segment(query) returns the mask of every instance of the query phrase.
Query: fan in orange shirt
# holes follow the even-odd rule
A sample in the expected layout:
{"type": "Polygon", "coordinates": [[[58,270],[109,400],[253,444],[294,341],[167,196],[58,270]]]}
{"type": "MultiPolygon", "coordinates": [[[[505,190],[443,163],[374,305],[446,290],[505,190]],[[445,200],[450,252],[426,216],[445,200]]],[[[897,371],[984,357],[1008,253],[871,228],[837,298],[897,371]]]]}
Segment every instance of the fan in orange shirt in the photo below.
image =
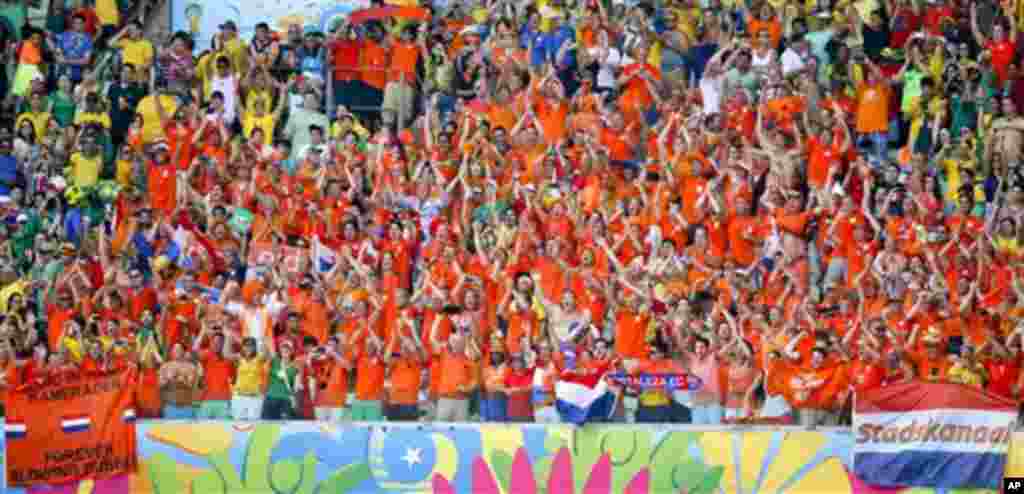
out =
{"type": "Polygon", "coordinates": [[[353,368],[353,362],[343,353],[340,337],[336,335],[329,338],[325,345],[316,347],[308,356],[310,364],[314,371],[309,377],[310,398],[314,407],[314,415],[317,420],[324,421],[341,422],[346,404],[349,387],[349,373],[353,368]]]}
{"type": "Polygon", "coordinates": [[[489,364],[483,367],[482,378],[480,410],[481,420],[492,422],[508,422],[507,408],[508,404],[508,397],[505,391],[505,382],[510,372],[506,357],[505,349],[499,333],[494,332],[491,339],[489,364]]]}
{"type": "Polygon", "coordinates": [[[388,366],[388,380],[384,382],[388,395],[387,417],[389,421],[417,421],[420,415],[419,404],[419,395],[422,378],[422,372],[428,361],[428,357],[414,332],[409,334],[393,335],[388,351],[384,354],[384,359],[388,366]]]}

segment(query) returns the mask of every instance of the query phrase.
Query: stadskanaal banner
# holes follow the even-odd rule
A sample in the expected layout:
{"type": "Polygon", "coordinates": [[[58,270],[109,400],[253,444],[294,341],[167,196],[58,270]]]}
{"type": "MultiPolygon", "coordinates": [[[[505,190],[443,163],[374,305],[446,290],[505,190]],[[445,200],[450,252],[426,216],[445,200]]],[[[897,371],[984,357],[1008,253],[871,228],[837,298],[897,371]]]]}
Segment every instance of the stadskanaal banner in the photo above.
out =
{"type": "Polygon", "coordinates": [[[5,427],[8,487],[24,487],[43,484],[57,484],[87,478],[98,478],[134,471],[137,464],[134,405],[135,373],[131,369],[85,375],[67,375],[24,385],[10,392],[5,427]]]}
{"type": "Polygon", "coordinates": [[[856,475],[867,483],[884,487],[913,486],[953,488],[981,488],[998,489],[1001,484],[1009,445],[1017,414],[1016,403],[975,388],[961,385],[915,381],[881,388],[856,395],[853,423],[855,439],[854,466],[856,475]]]}

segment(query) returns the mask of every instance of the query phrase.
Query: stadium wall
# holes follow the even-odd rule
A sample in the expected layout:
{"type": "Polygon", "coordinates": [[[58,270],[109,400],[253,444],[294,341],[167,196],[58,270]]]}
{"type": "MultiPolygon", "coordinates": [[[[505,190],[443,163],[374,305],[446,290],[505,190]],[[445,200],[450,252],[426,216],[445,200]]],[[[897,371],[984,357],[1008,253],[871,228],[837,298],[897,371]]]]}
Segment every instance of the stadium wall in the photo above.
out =
{"type": "MultiPolygon", "coordinates": [[[[511,480],[533,482],[537,492],[552,494],[622,492],[631,494],[788,493],[921,494],[947,491],[921,488],[876,490],[861,483],[851,474],[853,437],[849,430],[788,428],[719,430],[679,426],[608,426],[482,425],[469,424],[393,425],[328,424],[315,422],[189,422],[151,421],[138,423],[139,472],[132,475],[29,491],[25,494],[157,494],[176,493],[231,494],[330,494],[397,492],[486,492],[511,494],[511,480]],[[600,461],[606,451],[610,462],[600,461]],[[431,482],[442,477],[446,482],[431,482]]],[[[1024,434],[1016,433],[1007,468],[1008,476],[1024,475],[1024,434]]],[[[23,494],[23,490],[7,489],[10,493],[23,494]]]]}

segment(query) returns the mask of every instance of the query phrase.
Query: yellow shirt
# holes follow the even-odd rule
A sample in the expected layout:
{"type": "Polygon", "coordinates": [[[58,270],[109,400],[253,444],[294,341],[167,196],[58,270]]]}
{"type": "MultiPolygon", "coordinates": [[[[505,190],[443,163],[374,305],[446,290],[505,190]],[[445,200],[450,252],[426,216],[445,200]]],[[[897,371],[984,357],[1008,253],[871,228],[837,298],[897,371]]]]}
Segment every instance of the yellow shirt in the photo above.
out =
{"type": "Polygon", "coordinates": [[[247,71],[247,58],[248,48],[242,39],[235,37],[226,43],[223,50],[229,59],[236,73],[243,74],[247,71]]]}
{"type": "Polygon", "coordinates": [[[685,33],[688,37],[688,42],[693,43],[696,41],[698,23],[702,16],[700,8],[671,8],[671,12],[675,15],[676,21],[675,29],[681,33],[685,33]]]}
{"type": "Polygon", "coordinates": [[[130,186],[133,172],[134,165],[133,162],[119,159],[116,163],[116,179],[117,183],[125,187],[130,186]]]}
{"type": "Polygon", "coordinates": [[[75,153],[70,157],[71,171],[71,180],[73,184],[82,187],[95,185],[99,181],[99,176],[102,166],[102,155],[100,154],[92,158],[88,158],[81,153],[75,153]]]}
{"type": "MultiPolygon", "coordinates": [[[[966,184],[962,182],[960,171],[960,161],[955,159],[947,159],[944,164],[946,169],[946,199],[959,207],[960,191],[961,187],[966,184]]],[[[975,200],[984,200],[984,189],[980,183],[974,183],[975,200]]],[[[973,168],[973,164],[969,166],[973,168]]]]}
{"type": "Polygon", "coordinates": [[[237,364],[236,378],[233,387],[233,391],[237,394],[250,396],[255,395],[262,395],[265,388],[267,367],[265,359],[260,355],[251,359],[240,358],[237,364]]]}
{"type": "Polygon", "coordinates": [[[974,367],[970,367],[961,362],[957,362],[951,366],[947,373],[947,380],[954,383],[964,384],[969,386],[982,387],[986,378],[986,372],[984,368],[979,365],[975,365],[974,367]]]}
{"type": "Polygon", "coordinates": [[[564,19],[566,15],[565,9],[561,7],[556,7],[549,5],[549,2],[545,0],[541,0],[537,2],[538,12],[540,13],[541,19],[539,28],[541,32],[550,32],[556,25],[556,20],[564,19]]]}
{"type": "Polygon", "coordinates": [[[211,83],[215,68],[214,67],[216,58],[223,54],[226,56],[223,52],[210,52],[198,59],[195,71],[195,77],[201,82],[204,99],[209,99],[212,92],[212,87],[211,83]]]}
{"type": "Polygon", "coordinates": [[[249,89],[245,95],[245,109],[250,112],[255,110],[257,102],[262,101],[264,111],[270,113],[274,110],[272,97],[269,91],[262,89],[249,89]]]}
{"type": "Polygon", "coordinates": [[[118,26],[120,23],[120,14],[117,0],[96,0],[94,10],[102,26],[118,26]]]}
{"type": "Polygon", "coordinates": [[[84,111],[76,113],[76,114],[73,124],[80,127],[90,123],[95,123],[100,125],[104,128],[108,130],[111,126],[110,116],[106,113],[90,113],[84,111]]]}
{"type": "Polygon", "coordinates": [[[68,337],[64,337],[61,341],[61,345],[67,350],[69,359],[76,363],[80,363],[83,358],[83,343],[77,339],[68,337]]]}
{"type": "Polygon", "coordinates": [[[369,131],[357,122],[350,124],[344,124],[339,121],[335,121],[331,127],[330,133],[331,137],[338,139],[343,138],[346,133],[350,130],[354,132],[358,137],[366,139],[369,135],[369,131]]]}
{"type": "Polygon", "coordinates": [[[273,113],[266,113],[260,117],[253,115],[252,112],[247,112],[242,118],[243,131],[246,138],[251,137],[252,132],[257,128],[262,130],[264,137],[264,144],[269,146],[273,144],[273,133],[276,123],[273,113]]]}
{"type": "MultiPolygon", "coordinates": [[[[152,95],[148,95],[141,100],[137,107],[137,114],[142,116],[143,120],[143,142],[148,144],[156,139],[164,137],[164,132],[156,108],[156,96],[152,95]]],[[[173,96],[165,95],[161,97],[161,104],[169,116],[173,115],[177,108],[178,102],[173,96]]]]}
{"type": "Polygon", "coordinates": [[[36,113],[32,112],[26,112],[19,115],[16,121],[15,129],[19,128],[24,120],[28,120],[33,124],[36,135],[36,139],[41,142],[45,137],[48,130],[48,126],[51,115],[47,112],[40,112],[36,113]]]}
{"type": "Polygon", "coordinates": [[[1014,255],[1020,255],[1021,251],[1021,246],[1016,237],[1012,236],[1007,237],[998,234],[993,240],[993,245],[997,251],[1005,252],[1014,255]]]}
{"type": "Polygon", "coordinates": [[[152,43],[148,40],[144,39],[134,40],[127,38],[121,38],[115,45],[122,50],[122,59],[125,64],[131,64],[137,68],[147,67],[152,64],[155,54],[152,43]]]}

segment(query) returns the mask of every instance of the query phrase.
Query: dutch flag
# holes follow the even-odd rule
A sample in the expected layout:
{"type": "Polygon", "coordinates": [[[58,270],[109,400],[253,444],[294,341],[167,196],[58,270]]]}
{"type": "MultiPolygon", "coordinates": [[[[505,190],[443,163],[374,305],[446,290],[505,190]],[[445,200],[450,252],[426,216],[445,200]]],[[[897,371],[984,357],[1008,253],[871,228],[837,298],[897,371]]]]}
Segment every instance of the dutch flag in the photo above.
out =
{"type": "Polygon", "coordinates": [[[923,486],[947,488],[973,488],[998,489],[1006,466],[1009,443],[1014,431],[1018,404],[1014,401],[988,393],[978,388],[954,384],[915,381],[874,389],[856,396],[853,419],[854,445],[854,471],[859,478],[869,484],[884,487],[923,486]]]}
{"type": "Polygon", "coordinates": [[[14,439],[20,439],[25,437],[27,433],[27,428],[24,423],[16,422],[6,422],[5,425],[5,436],[7,440],[14,439]]]}
{"type": "Polygon", "coordinates": [[[569,373],[563,374],[555,387],[556,408],[563,422],[579,425],[589,421],[598,420],[605,420],[612,416],[616,408],[617,396],[609,387],[604,377],[605,372],[597,372],[584,375],[569,373]]]}
{"type": "Polygon", "coordinates": [[[66,433],[73,433],[86,431],[90,428],[91,420],[89,416],[71,416],[62,418],[61,422],[62,430],[66,433]]]}
{"type": "Polygon", "coordinates": [[[134,408],[129,408],[124,411],[123,416],[123,420],[126,422],[131,423],[135,422],[136,418],[136,413],[134,408]]]}

